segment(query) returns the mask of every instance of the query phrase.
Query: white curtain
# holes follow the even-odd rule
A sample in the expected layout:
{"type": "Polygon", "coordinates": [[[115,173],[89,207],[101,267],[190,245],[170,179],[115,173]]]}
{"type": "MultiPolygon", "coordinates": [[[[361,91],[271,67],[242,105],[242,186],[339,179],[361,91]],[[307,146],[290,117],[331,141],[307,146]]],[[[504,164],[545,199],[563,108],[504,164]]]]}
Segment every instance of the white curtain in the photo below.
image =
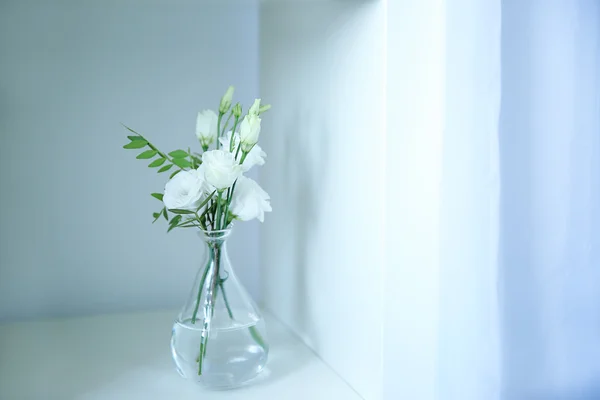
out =
{"type": "Polygon", "coordinates": [[[388,221],[388,265],[385,284],[387,305],[397,313],[386,317],[384,328],[384,398],[459,400],[600,400],[600,0],[427,0],[420,3],[387,1],[388,6],[388,103],[389,144],[403,161],[388,160],[389,169],[400,171],[388,183],[388,221]],[[438,75],[402,64],[427,62],[420,52],[442,63],[443,84],[433,91],[431,82],[438,82],[438,75]],[[391,22],[405,20],[404,31],[391,22]],[[441,127],[426,121],[439,118],[441,127]]]}
{"type": "Polygon", "coordinates": [[[600,2],[592,0],[532,1],[451,1],[446,2],[446,107],[443,140],[440,259],[439,399],[600,399],[600,2]]]}
{"type": "Polygon", "coordinates": [[[499,128],[501,182],[500,209],[499,287],[502,334],[502,377],[504,399],[600,399],[600,2],[595,0],[503,1],[502,14],[502,97],[499,128]]]}

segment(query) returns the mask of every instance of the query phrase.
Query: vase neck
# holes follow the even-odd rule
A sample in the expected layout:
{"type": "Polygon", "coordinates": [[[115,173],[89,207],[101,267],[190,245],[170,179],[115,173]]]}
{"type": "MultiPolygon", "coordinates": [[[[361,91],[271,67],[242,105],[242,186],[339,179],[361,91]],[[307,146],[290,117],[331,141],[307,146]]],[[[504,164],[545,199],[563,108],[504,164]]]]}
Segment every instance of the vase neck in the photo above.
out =
{"type": "Polygon", "coordinates": [[[223,248],[227,240],[231,233],[232,229],[230,227],[229,229],[210,231],[201,231],[199,235],[209,248],[223,248]]]}

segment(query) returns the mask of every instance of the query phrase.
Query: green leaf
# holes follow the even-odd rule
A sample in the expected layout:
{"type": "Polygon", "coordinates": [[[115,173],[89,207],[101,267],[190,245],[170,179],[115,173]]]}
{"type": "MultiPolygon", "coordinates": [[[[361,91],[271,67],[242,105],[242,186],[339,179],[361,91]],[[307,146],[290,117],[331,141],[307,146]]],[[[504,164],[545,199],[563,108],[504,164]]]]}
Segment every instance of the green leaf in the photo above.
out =
{"type": "Polygon", "coordinates": [[[136,140],[129,143],[123,146],[124,149],[137,149],[145,147],[147,143],[147,141],[142,139],[143,140],[136,140]]]}
{"type": "Polygon", "coordinates": [[[163,164],[166,160],[165,158],[158,158],[153,161],[153,162],[148,165],[148,167],[152,168],[157,167],[163,164]]]}
{"type": "Polygon", "coordinates": [[[177,215],[171,220],[170,225],[167,231],[168,232],[169,232],[176,227],[179,222],[181,221],[182,217],[181,215],[177,215]]]}
{"type": "Polygon", "coordinates": [[[158,170],[158,173],[164,172],[170,169],[173,165],[174,164],[168,164],[162,167],[158,170]]]}
{"type": "Polygon", "coordinates": [[[192,158],[197,165],[201,165],[202,163],[202,162],[201,158],[199,158],[195,156],[192,155],[192,158]]]}
{"type": "Polygon", "coordinates": [[[178,215],[171,219],[171,220],[169,224],[172,225],[177,225],[182,220],[182,216],[180,215],[178,215]]]}
{"type": "Polygon", "coordinates": [[[153,157],[157,154],[157,151],[155,150],[146,150],[138,155],[136,158],[139,159],[149,159],[153,157]]]}
{"type": "Polygon", "coordinates": [[[182,171],[180,170],[176,170],[175,172],[170,175],[170,179],[171,179],[180,172],[182,171]]]}
{"type": "Polygon", "coordinates": [[[142,140],[146,140],[143,137],[139,136],[128,136],[126,137],[132,141],[142,140]]]}
{"type": "Polygon", "coordinates": [[[195,214],[195,212],[193,211],[181,209],[169,209],[170,212],[177,214],[195,214]]]}
{"type": "Polygon", "coordinates": [[[183,158],[188,157],[188,153],[186,151],[182,150],[176,150],[171,152],[170,151],[169,155],[174,158],[183,158]]]}
{"type": "Polygon", "coordinates": [[[167,207],[163,208],[162,213],[165,219],[165,220],[169,221],[168,216],[168,214],[166,208],[167,207]]]}
{"type": "Polygon", "coordinates": [[[176,165],[181,168],[186,168],[191,167],[191,163],[187,160],[183,158],[174,158],[172,162],[176,165]]]}
{"type": "Polygon", "coordinates": [[[198,211],[207,204],[216,192],[217,191],[213,191],[199,206],[196,211],[196,212],[198,211]]]}
{"type": "Polygon", "coordinates": [[[161,215],[161,213],[157,213],[155,212],[152,214],[154,218],[154,221],[151,223],[155,223],[161,215]]]}
{"type": "Polygon", "coordinates": [[[159,193],[151,193],[151,196],[159,200],[159,201],[163,201],[163,194],[159,193]]]}

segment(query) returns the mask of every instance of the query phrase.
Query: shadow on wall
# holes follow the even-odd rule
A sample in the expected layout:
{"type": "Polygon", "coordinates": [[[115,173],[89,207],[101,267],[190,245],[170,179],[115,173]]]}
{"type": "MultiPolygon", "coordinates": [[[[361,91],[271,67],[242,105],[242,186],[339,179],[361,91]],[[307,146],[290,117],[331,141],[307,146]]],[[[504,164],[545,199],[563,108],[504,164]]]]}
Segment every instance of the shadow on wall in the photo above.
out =
{"type": "Polygon", "coordinates": [[[307,269],[311,268],[309,261],[311,232],[319,222],[317,211],[319,207],[318,193],[322,192],[318,182],[327,182],[327,155],[329,151],[329,134],[325,118],[315,115],[317,108],[310,111],[299,106],[293,109],[298,110],[296,116],[290,119],[286,125],[287,129],[284,138],[283,154],[285,183],[289,199],[293,199],[293,204],[285,205],[291,207],[289,211],[289,225],[293,231],[293,253],[290,258],[294,279],[294,292],[291,296],[295,301],[291,310],[296,316],[295,322],[301,326],[304,335],[310,339],[314,349],[318,351],[319,347],[314,330],[309,306],[307,302],[308,297],[307,282],[307,269]]]}
{"type": "Polygon", "coordinates": [[[540,371],[543,361],[542,337],[543,332],[539,318],[539,303],[537,281],[531,254],[531,239],[533,232],[531,188],[532,182],[530,162],[532,147],[530,133],[531,127],[531,94],[526,85],[519,84],[531,81],[530,70],[527,60],[531,46],[529,36],[522,33],[527,31],[532,11],[514,0],[502,4],[502,79],[503,84],[501,105],[499,137],[501,182],[499,263],[500,267],[500,293],[503,359],[502,374],[506,389],[512,393],[512,389],[531,385],[530,381],[537,381],[536,373],[540,371]]]}

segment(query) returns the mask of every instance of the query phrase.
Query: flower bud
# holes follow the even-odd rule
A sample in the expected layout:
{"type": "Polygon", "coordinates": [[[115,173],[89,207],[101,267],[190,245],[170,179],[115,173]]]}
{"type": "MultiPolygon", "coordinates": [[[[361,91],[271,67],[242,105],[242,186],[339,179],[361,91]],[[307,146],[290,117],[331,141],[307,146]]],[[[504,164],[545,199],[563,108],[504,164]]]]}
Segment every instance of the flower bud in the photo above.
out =
{"type": "Polygon", "coordinates": [[[251,115],[258,116],[259,114],[260,105],[261,99],[255,99],[254,103],[253,104],[249,110],[248,115],[251,115]]]}
{"type": "Polygon", "coordinates": [[[242,113],[242,108],[240,104],[241,103],[236,103],[236,104],[233,108],[232,113],[233,111],[233,116],[237,119],[239,119],[242,113]]]}
{"type": "Polygon", "coordinates": [[[261,121],[260,117],[250,114],[244,118],[240,127],[240,131],[241,147],[243,152],[249,152],[252,148],[258,141],[259,136],[261,128],[261,121]]]}
{"type": "Polygon", "coordinates": [[[201,144],[203,149],[207,148],[213,142],[214,142],[218,135],[217,132],[217,123],[218,118],[215,112],[211,110],[205,110],[198,113],[196,125],[196,133],[197,137],[201,144]]]}
{"type": "Polygon", "coordinates": [[[229,86],[226,92],[223,96],[221,100],[219,108],[219,113],[224,114],[228,112],[231,106],[234,91],[234,87],[233,86],[229,86]]]}
{"type": "Polygon", "coordinates": [[[271,106],[269,103],[268,105],[264,105],[259,108],[259,114],[260,114],[267,111],[271,108],[271,106]]]}

